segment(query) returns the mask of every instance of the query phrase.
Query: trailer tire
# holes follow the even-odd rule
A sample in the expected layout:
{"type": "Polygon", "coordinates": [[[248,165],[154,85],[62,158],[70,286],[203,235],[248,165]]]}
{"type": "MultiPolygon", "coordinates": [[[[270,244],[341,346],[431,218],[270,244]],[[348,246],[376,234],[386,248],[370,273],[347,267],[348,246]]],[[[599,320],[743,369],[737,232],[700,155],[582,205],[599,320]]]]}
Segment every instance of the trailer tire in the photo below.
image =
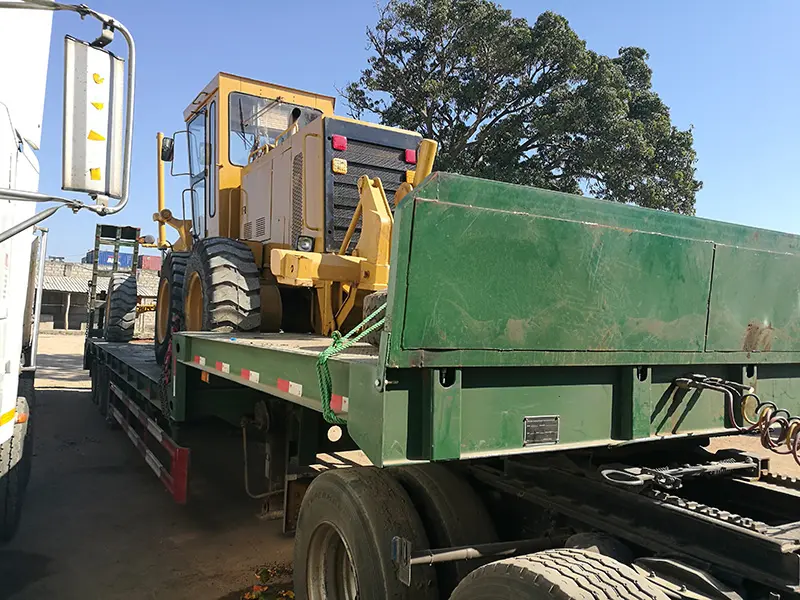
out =
{"type": "Polygon", "coordinates": [[[564,544],[565,548],[571,548],[582,549],[604,555],[624,564],[630,564],[633,560],[633,554],[629,548],[621,541],[611,536],[601,532],[584,532],[575,534],[569,537],[564,544]]]}
{"type": "MultiPolygon", "coordinates": [[[[388,297],[388,290],[382,290],[365,296],[363,300],[363,314],[362,318],[365,319],[382,305],[386,304],[388,297]]],[[[379,347],[383,326],[381,326],[364,337],[363,341],[375,347],[379,347]]],[[[385,311],[378,315],[365,324],[366,329],[384,317],[385,311]]]]}
{"type": "MultiPolygon", "coordinates": [[[[455,547],[473,544],[498,542],[498,536],[488,512],[480,499],[468,482],[445,465],[431,464],[396,467],[387,470],[404,488],[421,518],[430,544],[435,548],[455,547]]],[[[461,580],[473,570],[489,561],[479,560],[444,562],[436,565],[437,578],[441,597],[446,600],[461,580]]]]}
{"type": "Polygon", "coordinates": [[[171,341],[173,324],[177,320],[178,328],[182,329],[183,317],[183,287],[189,253],[169,251],[166,256],[160,271],[156,308],[154,343],[155,356],[157,364],[163,365],[171,341]]]}
{"type": "Polygon", "coordinates": [[[183,288],[184,324],[187,331],[240,332],[259,331],[261,323],[260,285],[258,268],[250,248],[242,242],[228,238],[215,237],[197,241],[187,264],[183,288]]]}
{"type": "Polygon", "coordinates": [[[104,338],[109,341],[116,342],[127,342],[133,338],[136,316],[137,294],[137,284],[135,274],[123,272],[116,272],[111,275],[109,283],[106,304],[106,320],[104,338]]]}
{"type": "Polygon", "coordinates": [[[633,569],[610,558],[590,551],[577,549],[556,549],[497,561],[478,568],[462,581],[451,596],[452,600],[669,600],[665,593],[638,574],[633,569]]]}
{"type": "Polygon", "coordinates": [[[357,586],[358,597],[368,599],[412,599],[435,600],[438,596],[435,571],[429,566],[415,567],[411,586],[406,586],[399,581],[391,559],[391,542],[393,535],[409,539],[415,548],[429,548],[422,523],[405,491],[388,473],[373,467],[354,467],[329,470],[316,477],[310,485],[303,499],[298,520],[294,551],[294,584],[298,600],[342,600],[356,595],[346,595],[335,587],[357,586]]]}

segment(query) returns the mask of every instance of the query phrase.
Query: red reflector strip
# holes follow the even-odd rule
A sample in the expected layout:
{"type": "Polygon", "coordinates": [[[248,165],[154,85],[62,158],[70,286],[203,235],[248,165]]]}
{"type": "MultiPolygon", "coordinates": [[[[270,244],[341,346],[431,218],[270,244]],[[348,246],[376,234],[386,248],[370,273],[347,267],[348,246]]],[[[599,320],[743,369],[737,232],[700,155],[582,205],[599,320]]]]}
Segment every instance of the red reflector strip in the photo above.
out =
{"type": "Polygon", "coordinates": [[[349,398],[347,397],[335,394],[332,394],[330,403],[331,407],[334,412],[339,413],[348,412],[349,406],[349,398]]]}
{"type": "Polygon", "coordinates": [[[331,140],[333,149],[339,151],[347,151],[347,137],[340,135],[332,135],[331,140]]]}
{"type": "Polygon", "coordinates": [[[117,387],[114,383],[109,383],[110,391],[122,404],[127,410],[127,417],[115,405],[109,404],[108,410],[126,433],[131,441],[142,455],[147,463],[172,495],[176,503],[185,504],[187,500],[188,480],[188,472],[190,452],[188,448],[179,446],[151,419],[145,414],[143,410],[117,387]],[[170,458],[170,468],[168,471],[164,466],[147,446],[145,439],[147,433],[164,448],[170,458]],[[145,426],[141,437],[128,420],[128,416],[134,417],[145,426]]]}
{"type": "Polygon", "coordinates": [[[253,371],[246,369],[241,369],[241,377],[255,383],[259,383],[260,377],[259,372],[253,371]]]}
{"type": "Polygon", "coordinates": [[[298,396],[302,396],[302,384],[283,379],[277,379],[277,388],[281,391],[288,394],[298,396]]]}
{"type": "Polygon", "coordinates": [[[219,361],[216,361],[215,366],[216,370],[218,370],[224,373],[230,373],[230,365],[227,363],[219,361]]]}
{"type": "Polygon", "coordinates": [[[206,361],[205,357],[195,355],[193,359],[193,362],[202,366],[205,366],[206,362],[206,361]]]}
{"type": "Polygon", "coordinates": [[[415,149],[405,149],[405,162],[409,164],[417,164],[417,155],[415,149]]]}

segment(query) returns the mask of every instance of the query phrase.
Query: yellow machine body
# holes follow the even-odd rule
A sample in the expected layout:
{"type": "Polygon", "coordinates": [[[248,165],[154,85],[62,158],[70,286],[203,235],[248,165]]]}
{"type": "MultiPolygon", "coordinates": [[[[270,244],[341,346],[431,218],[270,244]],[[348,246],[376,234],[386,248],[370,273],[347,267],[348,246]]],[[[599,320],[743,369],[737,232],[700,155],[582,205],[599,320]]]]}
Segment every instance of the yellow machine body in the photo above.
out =
{"type": "Polygon", "coordinates": [[[177,230],[180,238],[170,246],[175,250],[190,251],[195,240],[222,236],[243,241],[250,247],[261,273],[262,309],[267,312],[282,288],[305,288],[314,296],[309,321],[313,330],[324,334],[347,327],[348,317],[357,315],[364,295],[387,288],[393,207],[388,198],[398,199],[431,171],[436,144],[404,130],[333,116],[334,98],[227,74],[221,72],[198,94],[184,112],[189,153],[190,187],[183,193],[191,218],[176,219],[164,203],[163,172],[164,153],[161,136],[158,140],[159,210],[153,217],[160,225],[159,245],[168,246],[160,229],[167,223],[177,230]]]}

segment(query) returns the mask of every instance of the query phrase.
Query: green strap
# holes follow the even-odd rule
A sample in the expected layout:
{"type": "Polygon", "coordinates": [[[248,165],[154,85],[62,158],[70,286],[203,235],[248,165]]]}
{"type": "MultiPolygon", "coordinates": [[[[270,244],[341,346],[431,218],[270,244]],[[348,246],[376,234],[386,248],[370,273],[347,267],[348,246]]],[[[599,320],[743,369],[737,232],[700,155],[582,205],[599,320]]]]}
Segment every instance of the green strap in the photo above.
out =
{"type": "Polygon", "coordinates": [[[346,420],[342,419],[335,414],[330,405],[332,393],[332,380],[328,364],[328,359],[353,345],[363,338],[383,325],[385,321],[385,316],[359,333],[362,328],[386,308],[386,304],[383,304],[354,328],[347,335],[343,336],[337,331],[333,332],[331,345],[320,353],[317,362],[316,367],[321,395],[321,402],[323,418],[327,423],[340,425],[345,424],[346,420]],[[354,337],[350,337],[357,333],[354,337]]]}

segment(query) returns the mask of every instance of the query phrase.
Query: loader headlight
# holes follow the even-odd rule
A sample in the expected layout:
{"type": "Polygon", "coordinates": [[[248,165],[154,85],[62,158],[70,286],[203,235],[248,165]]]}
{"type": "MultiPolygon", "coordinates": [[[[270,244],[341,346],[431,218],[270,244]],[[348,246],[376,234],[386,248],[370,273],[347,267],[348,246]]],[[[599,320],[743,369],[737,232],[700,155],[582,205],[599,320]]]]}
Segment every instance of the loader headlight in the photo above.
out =
{"type": "Polygon", "coordinates": [[[304,236],[300,236],[297,240],[297,250],[304,252],[309,252],[313,250],[314,242],[313,238],[304,236]]]}

